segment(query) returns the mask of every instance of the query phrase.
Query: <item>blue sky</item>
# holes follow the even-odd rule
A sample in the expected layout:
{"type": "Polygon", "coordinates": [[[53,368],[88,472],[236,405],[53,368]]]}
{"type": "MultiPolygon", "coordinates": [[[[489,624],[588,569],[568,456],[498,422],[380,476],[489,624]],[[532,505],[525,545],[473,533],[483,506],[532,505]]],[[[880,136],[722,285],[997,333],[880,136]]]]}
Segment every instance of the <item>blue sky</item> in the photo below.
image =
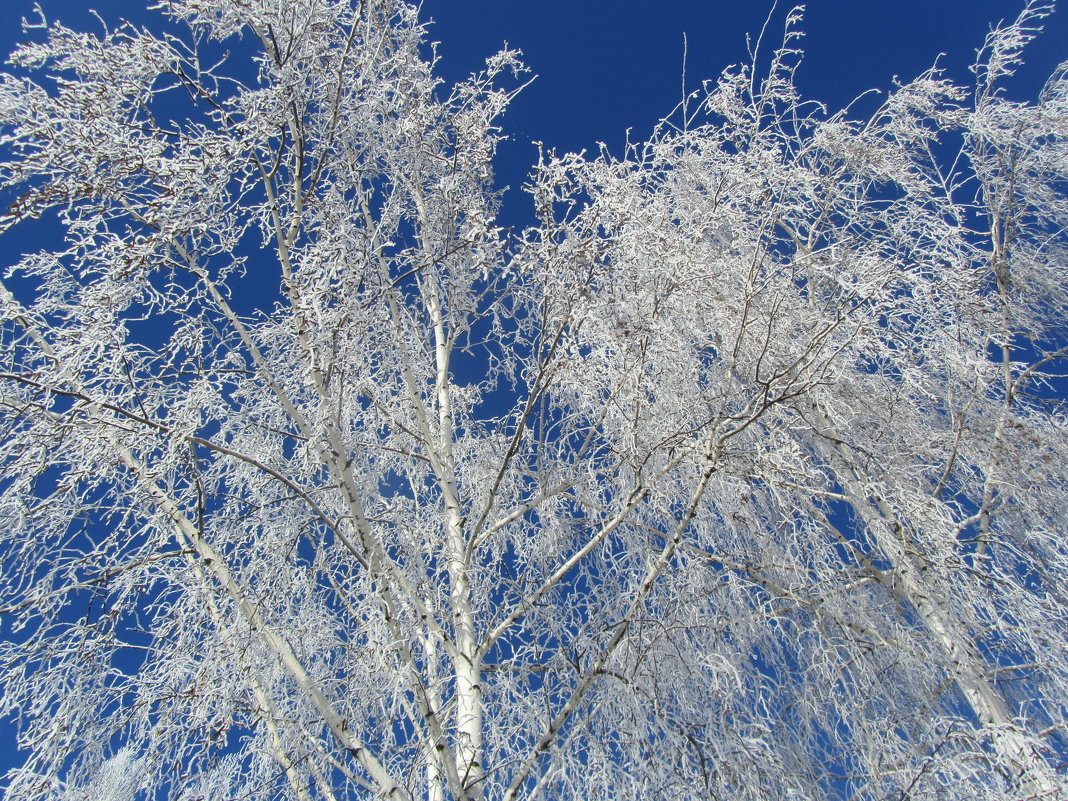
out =
{"type": "MultiPolygon", "coordinates": [[[[475,69],[505,42],[520,49],[537,80],[519,96],[501,124],[511,139],[503,145],[498,170],[501,182],[518,188],[535,156],[532,140],[560,150],[593,149],[600,140],[619,153],[628,127],[639,139],[678,102],[681,94],[683,32],[688,36],[687,83],[692,88],[746,58],[746,32],[758,33],[772,2],[723,2],[719,0],[539,0],[425,0],[424,18],[435,20],[429,37],[440,43],[442,77],[456,79],[475,69]]],[[[992,23],[1016,16],[1023,3],[1004,0],[810,0],[804,24],[806,57],[798,79],[805,94],[837,109],[865,90],[888,87],[896,74],[905,80],[927,69],[942,52],[941,64],[960,81],[968,80],[967,68],[992,23]]],[[[1047,20],[1047,33],[1031,47],[1028,63],[1009,88],[1018,99],[1032,98],[1060,60],[1068,59],[1068,9],[1047,20]]],[[[99,28],[86,8],[95,6],[110,23],[124,16],[142,24],[152,19],[135,0],[39,0],[48,18],[62,20],[74,28],[99,28]]],[[[32,15],[34,0],[0,0],[0,52],[9,53],[19,38],[19,18],[32,15]]],[[[504,220],[520,226],[528,220],[529,201],[515,189],[506,196],[504,220]]],[[[0,724],[0,773],[10,765],[14,731],[0,724]]],[[[766,38],[769,48],[779,40],[787,4],[781,4],[766,38]]],[[[16,232],[4,242],[5,265],[27,244],[16,232]]]]}
{"type": "MultiPolygon", "coordinates": [[[[481,60],[505,43],[521,50],[536,79],[515,101],[502,125],[511,138],[502,148],[498,173],[505,184],[517,187],[535,155],[532,139],[564,151],[592,148],[601,140],[618,153],[630,127],[637,138],[644,137],[659,118],[670,112],[681,96],[683,33],[688,37],[687,86],[696,89],[702,80],[715,78],[726,66],[746,61],[746,33],[758,34],[772,6],[772,0],[757,2],[714,0],[540,0],[526,3],[509,0],[424,0],[424,16],[435,20],[430,37],[440,42],[442,74],[456,79],[479,67],[481,60]]],[[[803,25],[806,56],[798,80],[805,95],[837,110],[868,89],[886,89],[896,75],[905,81],[924,71],[943,53],[939,63],[961,82],[969,80],[968,68],[992,23],[1017,16],[1024,3],[1007,0],[810,0],[803,25]]],[[[1033,97],[1059,62],[1068,59],[1068,9],[1047,19],[1047,32],[1031,46],[1029,61],[1011,88],[1020,100],[1033,97]]],[[[781,41],[782,21],[792,2],[781,0],[765,39],[765,52],[781,41]]],[[[527,211],[516,191],[506,201],[506,217],[527,211]]]]}
{"type": "MultiPolygon", "coordinates": [[[[536,0],[423,0],[423,19],[433,19],[429,38],[439,42],[441,75],[454,80],[480,68],[484,59],[505,44],[520,49],[536,80],[517,98],[502,124],[511,139],[503,145],[497,171],[502,184],[518,188],[535,156],[532,140],[562,150],[579,150],[603,141],[618,153],[629,127],[640,138],[681,99],[683,33],[688,38],[687,85],[695,89],[702,80],[715,78],[726,66],[746,60],[746,33],[758,34],[773,0],[730,2],[723,0],[536,0]]],[[[806,58],[798,78],[805,95],[839,109],[865,90],[889,87],[894,77],[911,78],[930,66],[942,52],[941,64],[960,81],[968,81],[967,70],[992,23],[1015,17],[1024,4],[1015,0],[810,0],[804,22],[806,58]]],[[[1047,32],[1029,49],[1028,62],[1010,88],[1019,99],[1031,99],[1058,63],[1068,58],[1068,11],[1062,10],[1047,20],[1047,32]]],[[[155,16],[144,11],[147,0],[39,0],[49,20],[61,20],[72,27],[100,28],[88,9],[95,8],[109,23],[123,17],[145,24],[155,16]]],[[[18,21],[31,16],[35,0],[4,0],[0,21],[0,51],[8,54],[20,36],[18,21]]],[[[529,215],[529,202],[516,190],[506,195],[505,222],[522,225],[529,215]]],[[[765,42],[776,45],[790,0],[781,0],[765,42]]]]}

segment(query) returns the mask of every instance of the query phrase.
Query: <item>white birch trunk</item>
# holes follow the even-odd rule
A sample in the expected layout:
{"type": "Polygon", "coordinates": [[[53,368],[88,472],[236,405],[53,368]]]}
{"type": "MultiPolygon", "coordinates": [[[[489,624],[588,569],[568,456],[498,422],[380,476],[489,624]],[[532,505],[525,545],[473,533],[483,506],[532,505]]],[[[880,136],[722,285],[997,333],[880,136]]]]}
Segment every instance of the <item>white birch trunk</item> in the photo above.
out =
{"type": "Polygon", "coordinates": [[[928,584],[916,557],[887,533],[902,529],[891,510],[881,499],[873,498],[863,490],[860,479],[843,452],[846,439],[815,403],[811,409],[821,427],[820,448],[833,464],[851,505],[877,539],[882,554],[894,563],[893,569],[875,576],[903,603],[915,610],[942,650],[947,671],[967,702],[979,725],[989,738],[994,749],[1004,762],[1014,767],[1011,779],[1019,798],[1057,798],[1061,788],[1047,762],[1037,753],[1014,719],[1003,697],[987,677],[987,665],[961,624],[928,584]]]}

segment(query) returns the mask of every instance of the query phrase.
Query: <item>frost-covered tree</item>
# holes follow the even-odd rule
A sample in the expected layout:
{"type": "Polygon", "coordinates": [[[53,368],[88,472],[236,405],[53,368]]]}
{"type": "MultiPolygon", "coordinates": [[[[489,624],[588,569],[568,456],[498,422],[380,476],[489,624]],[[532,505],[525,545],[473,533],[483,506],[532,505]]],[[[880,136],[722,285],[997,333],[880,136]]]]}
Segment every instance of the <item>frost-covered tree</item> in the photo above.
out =
{"type": "Polygon", "coordinates": [[[62,243],[9,265],[0,294],[1,712],[17,719],[25,761],[8,776],[8,799],[649,799],[1008,799],[1064,797],[1068,684],[1068,427],[1063,403],[1068,295],[1068,76],[1058,71],[1034,104],[1011,103],[999,90],[1049,7],[1038,1],[986,40],[968,91],[932,71],[895,89],[867,120],[828,112],[795,92],[797,12],[769,66],[730,69],[621,154],[541,156],[529,179],[538,223],[517,237],[498,228],[492,168],[500,114],[523,79],[516,52],[499,52],[471,79],[448,88],[436,80],[415,8],[398,0],[167,0],[163,35],[126,25],[93,35],[50,24],[18,52],[0,87],[4,230],[41,215],[63,229],[62,243]]]}

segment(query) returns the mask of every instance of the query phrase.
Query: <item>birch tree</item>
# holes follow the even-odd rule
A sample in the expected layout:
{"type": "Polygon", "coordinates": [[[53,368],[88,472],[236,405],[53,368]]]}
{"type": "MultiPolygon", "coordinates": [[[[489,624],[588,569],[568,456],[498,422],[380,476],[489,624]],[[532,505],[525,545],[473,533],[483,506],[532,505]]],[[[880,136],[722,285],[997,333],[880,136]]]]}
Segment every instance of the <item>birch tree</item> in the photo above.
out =
{"type": "Polygon", "coordinates": [[[802,99],[795,88],[800,12],[791,12],[771,61],[728,69],[621,154],[540,154],[528,180],[537,222],[519,236],[499,228],[492,165],[502,112],[526,79],[518,52],[504,50],[455,87],[439,82],[416,8],[400,0],[167,0],[162,35],[125,24],[90,35],[39,19],[0,86],[5,231],[41,218],[63,231],[60,244],[10,263],[2,279],[0,711],[16,720],[24,762],[7,777],[7,799],[502,799],[1050,799],[1066,797],[1068,666],[1068,440],[1064,404],[1068,146],[1068,74],[1058,70],[1034,103],[1011,102],[1001,90],[1051,6],[1037,1],[986,39],[967,89],[933,70],[893,89],[865,120],[802,99]]]}

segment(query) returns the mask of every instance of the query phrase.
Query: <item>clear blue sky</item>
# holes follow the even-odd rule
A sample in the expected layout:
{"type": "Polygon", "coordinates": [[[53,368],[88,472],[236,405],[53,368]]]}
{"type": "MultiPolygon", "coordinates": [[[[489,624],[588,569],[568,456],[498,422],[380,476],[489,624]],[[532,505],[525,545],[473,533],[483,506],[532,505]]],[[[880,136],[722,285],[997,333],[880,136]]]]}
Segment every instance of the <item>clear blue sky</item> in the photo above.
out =
{"type": "MultiPolygon", "coordinates": [[[[455,79],[475,69],[505,42],[521,50],[537,79],[517,100],[502,123],[511,140],[503,146],[498,171],[502,183],[518,187],[534,157],[533,140],[564,151],[593,147],[601,140],[618,152],[628,127],[640,138],[680,99],[683,32],[688,35],[688,85],[695,88],[701,80],[714,78],[725,66],[745,60],[745,34],[758,32],[772,3],[712,0],[536,0],[424,0],[424,18],[435,20],[429,36],[440,43],[442,76],[455,79]]],[[[1024,3],[1005,0],[810,0],[804,25],[807,56],[799,78],[804,93],[837,109],[867,89],[888,87],[896,74],[905,80],[923,71],[944,51],[943,67],[961,80],[991,24],[1016,15],[1024,3]]],[[[1010,88],[1020,100],[1034,96],[1057,63],[1068,58],[1068,13],[1066,9],[1047,21],[1047,32],[1031,49],[1028,64],[1010,88]]],[[[109,22],[125,17],[142,24],[152,19],[137,0],[39,0],[49,19],[60,19],[72,27],[100,27],[86,9],[94,6],[109,22]]],[[[9,53],[20,36],[19,19],[32,14],[33,0],[0,0],[0,52],[9,53]]],[[[514,190],[506,197],[506,222],[523,225],[530,204],[514,190]]],[[[0,724],[0,773],[12,764],[13,730],[0,724]]],[[[4,265],[26,244],[15,234],[3,243],[4,265]]],[[[769,29],[768,42],[773,46],[781,35],[784,3],[769,29]]]]}
{"type": "MultiPolygon", "coordinates": [[[[481,67],[482,61],[506,43],[521,50],[537,80],[516,100],[502,124],[511,138],[502,148],[498,171],[502,184],[519,187],[535,155],[532,140],[560,150],[579,150],[603,141],[618,152],[629,127],[640,138],[681,99],[682,33],[688,34],[688,86],[716,77],[727,65],[746,60],[746,32],[759,33],[773,0],[644,0],[423,0],[423,19],[433,19],[429,38],[438,42],[442,76],[455,79],[481,67]]],[[[865,90],[888,87],[895,75],[907,80],[928,68],[942,52],[941,64],[962,81],[968,78],[967,69],[991,24],[1017,15],[1024,2],[1013,0],[810,0],[804,22],[806,58],[799,77],[805,95],[838,109],[865,90]]],[[[1068,9],[1047,19],[1047,32],[1032,47],[1027,65],[1012,88],[1021,99],[1032,97],[1059,62],[1068,59],[1068,9]]],[[[87,9],[94,8],[109,22],[125,17],[143,24],[155,16],[144,12],[145,0],[39,0],[47,16],[75,27],[100,28],[87,9]]],[[[19,18],[32,15],[34,0],[0,0],[0,51],[7,54],[19,38],[19,18]]],[[[507,195],[505,216],[510,224],[521,223],[529,207],[518,191],[507,195]]],[[[782,34],[781,22],[791,0],[782,0],[765,41],[773,46],[782,34]]]]}
{"type": "MultiPolygon", "coordinates": [[[[505,184],[517,187],[534,157],[532,139],[562,150],[579,150],[603,141],[618,153],[629,127],[642,138],[681,98],[683,32],[688,39],[687,86],[696,89],[702,80],[715,78],[726,66],[746,61],[746,33],[758,34],[772,6],[772,0],[656,0],[636,3],[632,0],[424,0],[424,16],[436,20],[429,33],[440,45],[442,73],[456,79],[481,66],[479,61],[505,43],[521,50],[537,80],[516,100],[503,123],[512,140],[502,148],[498,173],[505,184]]],[[[895,75],[907,80],[926,70],[942,52],[940,64],[961,81],[969,80],[968,68],[992,23],[1016,17],[1024,3],[1013,0],[810,0],[803,25],[806,57],[798,78],[804,94],[837,110],[868,89],[889,87],[895,75]]],[[[1068,59],[1068,12],[1068,8],[1047,19],[1047,33],[1033,44],[1029,62],[1012,88],[1020,99],[1032,98],[1059,62],[1068,59]]],[[[765,39],[765,51],[781,41],[783,18],[794,2],[781,0],[765,39]]],[[[527,212],[516,192],[509,193],[505,215],[512,222],[516,201],[527,212]]]]}

